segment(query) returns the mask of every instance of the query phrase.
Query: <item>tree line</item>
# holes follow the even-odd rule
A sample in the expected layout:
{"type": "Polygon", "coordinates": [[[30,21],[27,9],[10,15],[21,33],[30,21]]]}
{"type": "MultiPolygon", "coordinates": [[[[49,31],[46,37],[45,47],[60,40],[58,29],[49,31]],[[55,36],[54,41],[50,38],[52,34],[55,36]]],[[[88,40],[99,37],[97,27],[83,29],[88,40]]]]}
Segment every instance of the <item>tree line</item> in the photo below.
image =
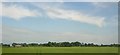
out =
{"type": "Polygon", "coordinates": [[[28,43],[30,44],[24,43],[12,43],[11,45],[9,44],[4,44],[2,43],[0,44],[4,47],[19,47],[17,46],[22,47],[33,47],[37,46],[48,47],[119,47],[120,45],[120,44],[114,44],[106,45],[102,44],[100,45],[92,43],[82,43],[77,41],[75,42],[50,42],[41,44],[35,43],[28,43]]]}

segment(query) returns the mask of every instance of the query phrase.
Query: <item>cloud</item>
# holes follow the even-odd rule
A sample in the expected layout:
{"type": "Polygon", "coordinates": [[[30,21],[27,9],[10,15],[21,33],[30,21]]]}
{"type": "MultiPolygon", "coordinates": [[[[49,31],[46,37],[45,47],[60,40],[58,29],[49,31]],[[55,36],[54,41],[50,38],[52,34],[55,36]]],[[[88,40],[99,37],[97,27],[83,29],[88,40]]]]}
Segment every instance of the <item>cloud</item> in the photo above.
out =
{"type": "Polygon", "coordinates": [[[104,17],[92,16],[84,14],[78,11],[71,10],[67,10],[58,8],[46,8],[45,11],[47,15],[51,18],[58,19],[56,18],[70,20],[77,21],[83,23],[91,24],[101,27],[104,25],[105,21],[104,20],[105,18],[104,17]]]}
{"type": "Polygon", "coordinates": [[[30,10],[26,8],[21,7],[16,5],[9,6],[5,6],[3,3],[2,7],[0,7],[2,10],[2,12],[0,12],[1,14],[0,15],[2,16],[6,16],[16,20],[19,20],[23,18],[23,17],[30,16],[36,16],[41,15],[41,14],[34,10],[30,10]]]}
{"type": "MultiPolygon", "coordinates": [[[[70,20],[77,21],[83,23],[92,24],[97,26],[100,27],[104,26],[105,22],[105,20],[104,22],[105,17],[93,16],[89,16],[91,15],[84,14],[79,11],[69,10],[62,9],[60,8],[56,8],[52,7],[52,9],[49,5],[41,6],[37,5],[39,4],[34,4],[41,9],[41,8],[44,9],[45,14],[47,14],[47,16],[51,18],[62,19],[70,20]]],[[[5,16],[7,16],[13,19],[18,20],[22,19],[23,17],[30,16],[40,16],[44,13],[41,14],[40,12],[36,12],[39,10],[30,10],[26,8],[21,7],[16,5],[8,6],[3,5],[2,8],[2,14],[0,14],[0,15],[5,16]]]]}
{"type": "Polygon", "coordinates": [[[33,3],[31,4],[39,8],[44,10],[44,14],[45,14],[49,17],[53,19],[57,19],[70,20],[79,22],[89,24],[95,25],[99,27],[103,27],[105,24],[105,17],[97,16],[92,16],[89,14],[82,13],[81,11],[70,10],[68,9],[63,9],[64,7],[63,8],[63,3],[59,3],[59,7],[58,4],[53,4],[55,5],[51,4],[52,5],[45,3],[33,3]]]}

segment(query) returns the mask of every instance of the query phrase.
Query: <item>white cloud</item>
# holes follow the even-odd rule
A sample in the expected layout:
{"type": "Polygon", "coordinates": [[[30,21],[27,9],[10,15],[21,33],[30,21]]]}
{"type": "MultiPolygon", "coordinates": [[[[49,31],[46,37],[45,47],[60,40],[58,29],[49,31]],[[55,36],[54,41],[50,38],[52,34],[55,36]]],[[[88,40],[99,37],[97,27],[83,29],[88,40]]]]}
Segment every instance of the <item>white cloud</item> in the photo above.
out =
{"type": "Polygon", "coordinates": [[[45,10],[47,15],[52,18],[56,18],[57,20],[57,18],[61,19],[65,19],[69,20],[78,21],[82,23],[84,23],[96,25],[100,27],[102,27],[104,25],[105,21],[104,20],[105,18],[104,17],[92,16],[87,15],[82,13],[78,11],[70,10],[61,9],[55,8],[46,8],[45,10]]]}
{"type": "Polygon", "coordinates": [[[18,20],[19,20],[24,17],[29,16],[34,16],[41,15],[41,14],[34,10],[30,10],[26,8],[21,7],[16,5],[10,6],[6,6],[4,5],[0,8],[2,8],[2,12],[0,12],[1,13],[3,14],[0,14],[2,16],[7,16],[13,19],[18,20]]]}
{"type": "Polygon", "coordinates": [[[42,3],[44,4],[40,3],[33,3],[31,4],[39,8],[44,10],[45,14],[47,14],[47,16],[53,19],[63,19],[77,21],[83,23],[91,24],[95,25],[99,27],[103,27],[105,24],[105,17],[97,16],[92,16],[88,14],[83,13],[79,11],[71,10],[67,9],[63,9],[64,7],[62,9],[62,3],[58,6],[54,6],[57,4],[53,5],[52,3],[53,6],[50,5],[45,3],[46,4],[42,3]]]}
{"type": "MultiPolygon", "coordinates": [[[[87,15],[82,13],[78,11],[70,10],[68,10],[57,8],[52,7],[52,8],[48,5],[43,6],[39,6],[39,4],[35,5],[40,8],[41,10],[41,8],[45,10],[44,12],[51,18],[56,18],[70,20],[77,21],[83,23],[91,24],[101,27],[105,24],[104,18],[105,19],[104,17],[94,16],[87,15]]],[[[5,16],[11,17],[12,19],[19,20],[24,17],[29,16],[38,16],[38,15],[41,16],[39,15],[43,15],[35,10],[30,10],[26,8],[20,7],[15,5],[11,6],[8,7],[8,6],[3,5],[2,7],[3,11],[2,9],[2,14],[0,14],[0,15],[5,16]]]]}

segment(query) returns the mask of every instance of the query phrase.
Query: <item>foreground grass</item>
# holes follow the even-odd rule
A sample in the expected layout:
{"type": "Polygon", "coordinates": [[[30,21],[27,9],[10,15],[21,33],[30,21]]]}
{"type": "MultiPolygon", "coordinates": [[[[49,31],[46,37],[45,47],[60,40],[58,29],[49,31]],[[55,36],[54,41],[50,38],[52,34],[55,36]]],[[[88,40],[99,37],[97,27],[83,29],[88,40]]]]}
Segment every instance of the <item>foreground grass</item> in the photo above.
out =
{"type": "Polygon", "coordinates": [[[0,54],[2,54],[2,46],[0,44],[0,54]]]}
{"type": "Polygon", "coordinates": [[[2,53],[118,53],[118,48],[116,47],[26,47],[14,48],[10,47],[12,48],[7,48],[3,47],[2,51],[4,52],[2,53]]]}

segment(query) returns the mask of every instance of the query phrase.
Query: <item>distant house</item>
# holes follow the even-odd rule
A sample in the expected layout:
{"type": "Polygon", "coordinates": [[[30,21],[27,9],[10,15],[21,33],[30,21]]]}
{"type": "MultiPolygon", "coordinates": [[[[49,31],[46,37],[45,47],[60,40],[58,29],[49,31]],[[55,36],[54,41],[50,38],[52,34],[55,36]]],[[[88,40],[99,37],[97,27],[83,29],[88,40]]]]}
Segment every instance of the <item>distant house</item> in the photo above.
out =
{"type": "Polygon", "coordinates": [[[15,45],[15,47],[22,47],[22,45],[15,45]]]}
{"type": "Polygon", "coordinates": [[[11,47],[13,47],[11,43],[10,46],[11,47]]]}

